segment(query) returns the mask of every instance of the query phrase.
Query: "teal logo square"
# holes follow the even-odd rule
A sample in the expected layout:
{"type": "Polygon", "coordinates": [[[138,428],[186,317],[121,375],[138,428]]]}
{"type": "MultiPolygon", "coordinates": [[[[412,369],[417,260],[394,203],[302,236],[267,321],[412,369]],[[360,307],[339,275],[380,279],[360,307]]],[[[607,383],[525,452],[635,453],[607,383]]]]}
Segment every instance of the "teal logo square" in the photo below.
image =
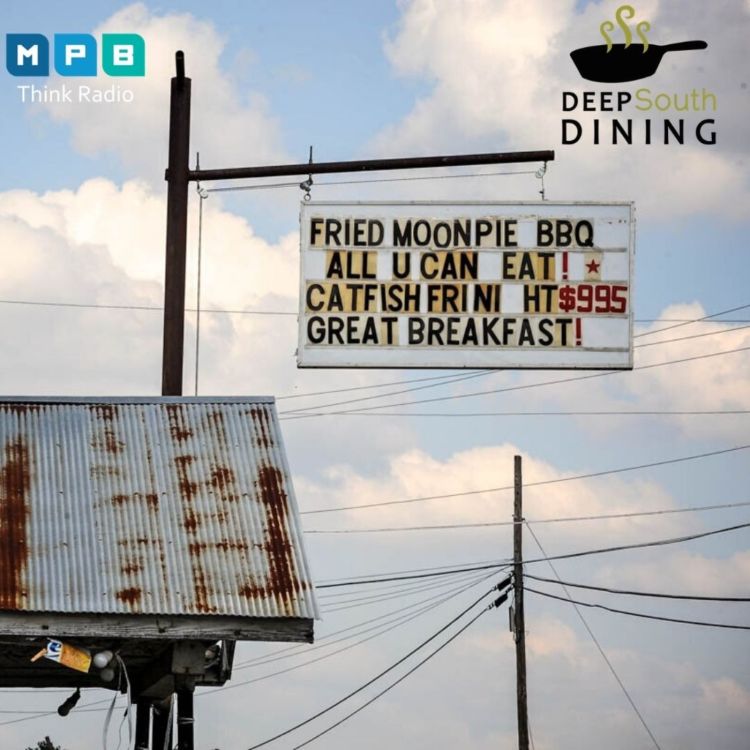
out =
{"type": "Polygon", "coordinates": [[[108,34],[104,33],[102,37],[102,68],[108,76],[145,76],[145,41],[139,34],[108,34]]]}

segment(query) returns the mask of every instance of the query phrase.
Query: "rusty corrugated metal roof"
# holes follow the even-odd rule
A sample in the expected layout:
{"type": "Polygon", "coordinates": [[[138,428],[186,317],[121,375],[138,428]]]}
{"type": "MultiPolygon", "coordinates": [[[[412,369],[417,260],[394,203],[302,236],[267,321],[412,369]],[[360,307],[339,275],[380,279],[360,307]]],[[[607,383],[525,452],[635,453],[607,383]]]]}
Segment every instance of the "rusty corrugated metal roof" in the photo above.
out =
{"type": "Polygon", "coordinates": [[[73,613],[190,614],[309,618],[317,617],[314,588],[303,548],[301,525],[272,398],[162,398],[158,399],[0,399],[0,610],[73,613]]]}

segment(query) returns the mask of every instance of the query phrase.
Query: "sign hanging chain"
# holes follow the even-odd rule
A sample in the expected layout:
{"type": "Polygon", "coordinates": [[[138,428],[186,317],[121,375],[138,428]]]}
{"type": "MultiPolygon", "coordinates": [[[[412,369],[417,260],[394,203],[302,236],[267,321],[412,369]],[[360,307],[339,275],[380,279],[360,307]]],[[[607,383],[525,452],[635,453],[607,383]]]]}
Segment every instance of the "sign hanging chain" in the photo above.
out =
{"type": "MultiPolygon", "coordinates": [[[[196,331],[195,354],[194,395],[198,397],[199,381],[200,334],[201,298],[201,279],[202,257],[202,236],[203,214],[203,201],[208,198],[208,191],[201,187],[200,181],[196,181],[196,188],[199,198],[198,229],[197,256],[197,274],[196,297],[196,331]]],[[[196,170],[200,170],[200,156],[198,151],[196,154],[196,170]]]]}
{"type": "Polygon", "coordinates": [[[535,172],[535,176],[541,181],[541,189],[539,192],[543,201],[546,200],[544,178],[547,171],[547,162],[545,161],[542,166],[535,172]]]}
{"type": "MultiPolygon", "coordinates": [[[[313,183],[312,173],[309,173],[307,179],[299,184],[300,189],[305,192],[304,199],[308,203],[311,199],[311,190],[313,183]]],[[[308,163],[312,166],[313,160],[313,147],[314,146],[310,145],[309,152],[309,159],[308,163]]]]}

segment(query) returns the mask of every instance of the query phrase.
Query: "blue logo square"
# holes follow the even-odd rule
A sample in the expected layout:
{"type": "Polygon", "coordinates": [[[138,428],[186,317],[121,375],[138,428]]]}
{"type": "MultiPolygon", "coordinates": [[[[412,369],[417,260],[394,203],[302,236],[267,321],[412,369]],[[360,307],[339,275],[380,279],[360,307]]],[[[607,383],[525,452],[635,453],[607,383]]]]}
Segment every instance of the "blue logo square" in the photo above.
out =
{"type": "Polygon", "coordinates": [[[62,76],[84,77],[97,75],[97,44],[95,38],[88,34],[55,34],[54,57],[54,65],[56,72],[62,76]]]}
{"type": "Polygon", "coordinates": [[[14,76],[49,76],[49,44],[46,37],[40,34],[6,34],[6,67],[9,73],[14,76]]]}

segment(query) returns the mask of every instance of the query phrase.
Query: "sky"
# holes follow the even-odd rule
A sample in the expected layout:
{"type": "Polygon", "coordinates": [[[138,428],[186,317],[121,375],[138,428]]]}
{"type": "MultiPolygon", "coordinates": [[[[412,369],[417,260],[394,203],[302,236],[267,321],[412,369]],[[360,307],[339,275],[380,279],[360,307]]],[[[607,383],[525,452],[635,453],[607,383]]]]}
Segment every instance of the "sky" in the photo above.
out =
{"type": "MultiPolygon", "coordinates": [[[[634,6],[654,45],[704,39],[707,50],[667,53],[654,76],[639,82],[601,85],[580,78],[569,51],[601,42],[600,23],[614,19],[619,3],[560,0],[415,0],[367,2],[35,2],[8,1],[0,9],[0,27],[7,33],[139,33],[146,41],[146,75],[142,78],[49,79],[45,85],[133,92],[132,102],[23,103],[17,86],[31,82],[3,72],[0,83],[3,160],[0,172],[0,392],[4,395],[159,395],[162,316],[158,309],[163,299],[168,97],[176,50],[183,49],[192,86],[191,162],[209,168],[303,162],[312,144],[315,161],[554,148],[542,185],[548,200],[634,201],[637,233],[633,285],[635,369],[583,380],[577,372],[488,371],[460,381],[455,371],[299,370],[295,361],[299,280],[299,187],[209,193],[203,204],[199,395],[275,395],[313,571],[318,581],[506,560],[513,552],[510,526],[454,526],[510,521],[513,493],[500,489],[513,484],[513,456],[523,457],[525,529],[524,548],[528,559],[699,534],[750,521],[747,451],[750,359],[748,121],[750,2],[647,1],[634,6]],[[603,91],[634,92],[641,88],[669,110],[583,111],[583,93],[600,110],[603,91]],[[634,144],[611,144],[611,118],[633,119],[634,144]],[[685,119],[685,144],[662,142],[663,118],[685,119]],[[577,143],[563,144],[562,119],[578,119],[583,135],[577,143]],[[674,109],[693,90],[702,106],[681,113],[674,109]],[[625,517],[536,524],[543,519],[605,515],[625,517]],[[578,94],[578,109],[563,113],[564,91],[578,94]],[[436,495],[454,497],[390,505],[381,503],[436,495]],[[644,118],[651,118],[654,138],[645,144],[644,118]],[[594,144],[595,118],[603,136],[594,144]]],[[[526,594],[529,716],[535,749],[745,748],[750,730],[750,651],[747,631],[661,623],[526,594]]],[[[321,592],[316,648],[241,644],[230,689],[196,696],[196,747],[240,750],[284,731],[367,681],[442,627],[502,576],[476,573],[396,585],[321,592]]],[[[484,615],[413,675],[311,746],[509,749],[516,746],[514,649],[505,605],[484,615]]],[[[750,534],[743,529],[686,542],[558,561],[554,567],[562,580],[612,588],[720,597],[748,597],[750,534]]],[[[315,178],[312,200],[537,201],[542,187],[534,164],[412,173],[433,179],[336,185],[349,176],[315,178]]],[[[66,719],[22,713],[54,710],[64,696],[52,691],[5,692],[0,699],[0,745],[22,749],[48,735],[69,750],[98,748],[104,713],[75,710],[66,719]]],[[[646,599],[571,588],[573,598],[662,617],[750,626],[750,604],[646,599]]],[[[269,747],[294,747],[326,728],[379,691],[375,687],[269,747]]],[[[196,308],[199,195],[191,188],[188,242],[187,307],[196,308]]],[[[185,394],[195,393],[196,315],[190,311],[186,325],[185,394]]],[[[531,587],[565,597],[558,584],[528,581],[531,587]]],[[[554,579],[550,566],[534,562],[528,572],[554,579]]],[[[91,690],[81,705],[107,697],[91,690]]]]}

